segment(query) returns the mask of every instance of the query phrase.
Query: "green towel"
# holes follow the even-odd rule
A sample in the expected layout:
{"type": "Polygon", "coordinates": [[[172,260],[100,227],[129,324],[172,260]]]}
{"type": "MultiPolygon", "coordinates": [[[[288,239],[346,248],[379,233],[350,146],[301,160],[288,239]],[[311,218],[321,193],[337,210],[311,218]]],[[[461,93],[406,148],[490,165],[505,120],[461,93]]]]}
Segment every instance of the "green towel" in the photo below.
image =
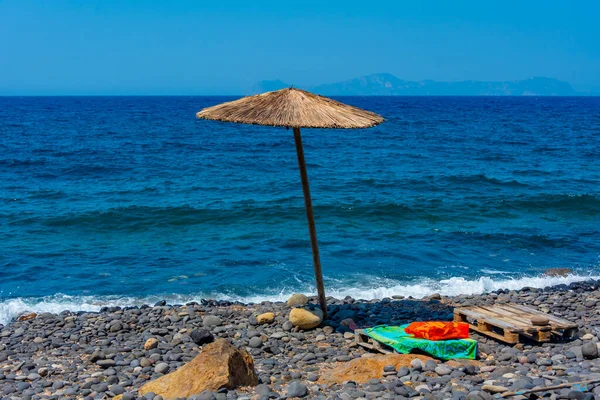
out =
{"type": "Polygon", "coordinates": [[[413,337],[412,335],[405,332],[408,324],[400,326],[394,326],[382,325],[365,329],[365,333],[371,338],[387,345],[391,347],[400,353],[407,354],[413,350],[418,349],[431,355],[436,358],[444,360],[455,359],[475,359],[477,352],[477,342],[472,339],[460,339],[435,341],[413,337]]]}

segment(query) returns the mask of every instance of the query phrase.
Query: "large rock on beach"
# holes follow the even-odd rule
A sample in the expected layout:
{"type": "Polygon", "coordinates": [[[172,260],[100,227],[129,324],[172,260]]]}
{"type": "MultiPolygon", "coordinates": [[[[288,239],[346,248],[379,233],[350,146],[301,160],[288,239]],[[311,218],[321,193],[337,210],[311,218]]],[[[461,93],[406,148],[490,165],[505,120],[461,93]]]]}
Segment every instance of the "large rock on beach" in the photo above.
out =
{"type": "Polygon", "coordinates": [[[161,396],[165,400],[173,400],[179,398],[186,398],[206,391],[215,392],[222,388],[233,389],[240,386],[255,386],[259,383],[254,367],[254,362],[251,356],[244,350],[239,350],[224,339],[220,339],[205,346],[200,354],[187,364],[173,372],[146,384],[139,389],[138,394],[143,395],[150,393],[161,396]]]}
{"type": "Polygon", "coordinates": [[[303,294],[293,294],[287,301],[287,305],[292,308],[295,307],[303,307],[307,305],[309,300],[307,296],[303,294]]]}
{"type": "Polygon", "coordinates": [[[320,325],[323,319],[323,314],[321,310],[316,308],[312,310],[308,308],[295,308],[290,311],[289,320],[293,326],[297,327],[303,330],[307,330],[315,328],[320,325]]]}
{"type": "Polygon", "coordinates": [[[408,367],[416,359],[420,360],[423,364],[429,360],[433,360],[432,358],[424,355],[408,354],[390,354],[364,358],[359,358],[343,363],[339,364],[331,370],[322,370],[320,375],[319,384],[341,384],[347,381],[353,381],[359,383],[365,383],[373,379],[381,379],[384,375],[384,368],[387,366],[394,366],[397,370],[403,367],[408,367]]]}

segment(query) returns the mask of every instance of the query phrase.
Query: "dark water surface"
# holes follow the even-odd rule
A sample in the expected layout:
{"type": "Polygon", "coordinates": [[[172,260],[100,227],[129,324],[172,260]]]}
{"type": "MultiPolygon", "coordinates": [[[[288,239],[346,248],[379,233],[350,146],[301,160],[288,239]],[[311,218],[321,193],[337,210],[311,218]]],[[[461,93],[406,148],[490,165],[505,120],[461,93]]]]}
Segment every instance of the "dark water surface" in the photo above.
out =
{"type": "MultiPolygon", "coordinates": [[[[103,298],[121,301],[164,296],[184,299],[205,296],[258,299],[314,290],[311,259],[300,180],[291,130],[195,120],[195,111],[229,99],[219,97],[29,97],[0,99],[0,296],[5,308],[23,307],[22,302],[99,304],[103,298]]],[[[452,293],[548,283],[540,274],[549,267],[572,267],[579,276],[598,275],[600,250],[600,98],[350,97],[341,100],[382,114],[388,121],[368,130],[303,130],[304,141],[326,282],[332,294],[377,297],[393,294],[422,295],[435,291],[452,293]]]]}

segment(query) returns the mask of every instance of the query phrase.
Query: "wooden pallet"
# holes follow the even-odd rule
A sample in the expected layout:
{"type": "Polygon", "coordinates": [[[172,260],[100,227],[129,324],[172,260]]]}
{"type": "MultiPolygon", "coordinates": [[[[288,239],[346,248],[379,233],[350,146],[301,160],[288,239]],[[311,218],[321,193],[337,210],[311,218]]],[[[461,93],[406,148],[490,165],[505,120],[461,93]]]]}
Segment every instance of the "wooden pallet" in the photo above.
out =
{"type": "Polygon", "coordinates": [[[379,352],[385,354],[391,354],[397,352],[393,348],[385,344],[379,342],[373,339],[364,332],[366,331],[362,329],[358,329],[354,331],[355,335],[355,343],[359,346],[366,348],[370,350],[379,352]]]}
{"type": "Polygon", "coordinates": [[[454,308],[454,321],[468,323],[471,330],[510,344],[518,343],[524,337],[539,342],[549,342],[553,337],[564,340],[574,337],[577,330],[577,325],[567,320],[543,313],[533,308],[514,304],[503,304],[490,306],[454,308]],[[531,323],[531,316],[542,315],[549,318],[549,324],[544,326],[536,326],[531,323]]]}

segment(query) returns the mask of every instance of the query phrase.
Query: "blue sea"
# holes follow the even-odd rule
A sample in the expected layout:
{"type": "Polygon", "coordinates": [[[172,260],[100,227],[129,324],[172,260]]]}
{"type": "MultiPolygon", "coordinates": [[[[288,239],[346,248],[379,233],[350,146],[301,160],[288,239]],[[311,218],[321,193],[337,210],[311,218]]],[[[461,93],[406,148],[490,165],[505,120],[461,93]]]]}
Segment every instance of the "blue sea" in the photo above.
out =
{"type": "MultiPolygon", "coordinates": [[[[22,311],[96,310],[103,306],[150,303],[163,298],[174,303],[210,298],[252,301],[284,299],[293,292],[314,293],[314,275],[299,173],[291,130],[196,120],[197,110],[234,98],[220,97],[0,97],[0,324],[22,311]]],[[[539,287],[600,276],[600,97],[347,97],[339,100],[379,113],[387,119],[381,126],[362,130],[302,130],[327,293],[337,297],[380,298],[394,294],[421,297],[436,291],[443,294],[476,293],[502,288],[539,287]],[[563,278],[542,276],[548,268],[571,268],[574,274],[563,278]]]]}

